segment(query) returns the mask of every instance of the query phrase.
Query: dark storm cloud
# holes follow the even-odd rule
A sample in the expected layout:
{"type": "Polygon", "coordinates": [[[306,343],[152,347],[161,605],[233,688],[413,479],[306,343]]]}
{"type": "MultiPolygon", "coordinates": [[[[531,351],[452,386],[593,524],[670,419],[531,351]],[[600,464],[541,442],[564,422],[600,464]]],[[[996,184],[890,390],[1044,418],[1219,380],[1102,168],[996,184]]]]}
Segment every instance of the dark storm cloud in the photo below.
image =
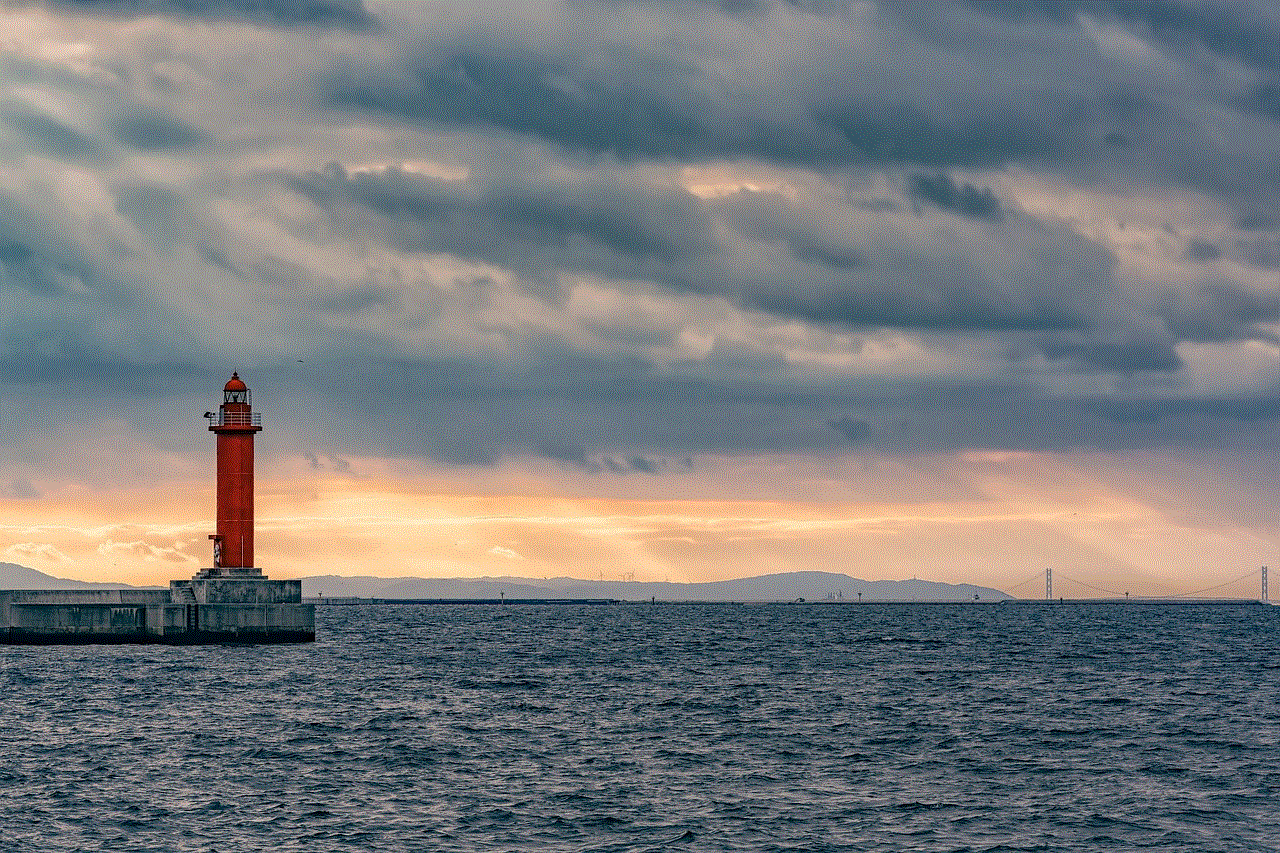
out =
{"type": "Polygon", "coordinates": [[[839,131],[842,144],[827,157],[834,162],[910,164],[975,168],[1000,167],[1016,162],[1041,160],[1061,154],[1068,146],[1055,137],[1049,124],[1041,128],[1035,113],[1014,110],[1004,115],[996,114],[934,118],[916,106],[867,99],[861,102],[822,106],[816,110],[815,120],[839,131]]]}
{"type": "Polygon", "coordinates": [[[1186,253],[1189,259],[1195,261],[1211,261],[1219,259],[1222,255],[1222,251],[1220,247],[1212,243],[1194,239],[1188,242],[1186,253]]]}
{"type": "Polygon", "coordinates": [[[662,266],[714,251],[710,214],[698,200],[683,192],[655,190],[603,174],[579,179],[540,179],[530,176],[500,177],[486,183],[446,181],[393,170],[375,174],[350,174],[336,164],[321,172],[289,179],[293,188],[354,228],[368,213],[349,210],[352,202],[384,216],[392,225],[391,232],[403,248],[445,250],[529,270],[565,268],[633,274],[652,262],[662,266]]]}
{"type": "MultiPolygon", "coordinates": [[[[604,0],[609,4],[621,7],[639,5],[665,6],[677,9],[695,6],[703,6],[736,16],[760,15],[776,4],[777,0],[604,0]]],[[[828,13],[836,11],[847,6],[847,0],[780,0],[789,6],[810,11],[828,13]]]]}
{"type": "Polygon", "coordinates": [[[689,275],[689,287],[734,295],[764,309],[817,322],[853,326],[894,326],[949,330],[1045,330],[1081,328],[1116,307],[1107,305],[1113,258],[1104,248],[1061,229],[1048,229],[1021,216],[997,223],[984,220],[971,236],[973,243],[1018,258],[1007,267],[986,268],[988,261],[959,239],[917,243],[892,230],[872,232],[820,228],[807,212],[775,196],[742,193],[723,202],[725,217],[748,234],[766,240],[775,236],[790,245],[821,245],[830,259],[817,267],[811,254],[805,267],[782,265],[771,277],[727,263],[720,269],[707,270],[701,278],[689,275]]]}
{"type": "MultiPolygon", "coordinates": [[[[119,337],[127,331],[115,322],[110,329],[98,329],[91,311],[70,309],[33,318],[24,329],[8,325],[1,327],[5,345],[0,354],[0,367],[5,383],[20,387],[57,387],[62,393],[93,396],[110,395],[117,403],[191,387],[193,381],[217,382],[216,377],[170,341],[158,340],[155,332],[144,332],[146,340],[136,342],[138,352],[119,353],[119,337]]],[[[27,412],[39,424],[39,412],[27,412]]]]}
{"type": "Polygon", "coordinates": [[[1135,400],[1099,401],[1092,404],[1091,409],[1101,417],[1121,425],[1139,424],[1147,426],[1161,424],[1188,427],[1196,422],[1209,423],[1225,417],[1242,424],[1280,419],[1280,398],[1263,399],[1217,398],[1190,400],[1135,400]]]}
{"type": "Polygon", "coordinates": [[[684,381],[648,376],[600,360],[587,370],[580,356],[543,354],[538,370],[484,375],[439,365],[437,370],[407,363],[392,373],[382,366],[368,363],[341,368],[339,376],[351,378],[351,397],[341,390],[342,408],[352,416],[330,426],[333,434],[313,437],[322,442],[354,441],[380,452],[405,451],[452,463],[485,464],[506,452],[531,452],[589,472],[656,467],[661,454],[685,449],[712,450],[808,445],[814,441],[816,430],[802,425],[813,418],[820,395],[716,382],[684,381]],[[388,401],[375,416],[359,400],[361,396],[388,401]],[[618,456],[608,448],[645,447],[653,453],[618,456]],[[709,406],[718,417],[707,418],[709,406]],[[630,464],[641,457],[650,461],[630,464]]]}
{"type": "Polygon", "coordinates": [[[557,439],[547,439],[536,443],[534,448],[538,455],[588,468],[591,463],[586,446],[582,444],[569,444],[557,439]]]}
{"type": "Polygon", "coordinates": [[[1246,96],[1242,102],[1244,106],[1274,120],[1280,121],[1280,86],[1272,83],[1266,83],[1255,86],[1246,96]]]}
{"type": "Polygon", "coordinates": [[[107,155],[107,150],[100,141],[75,129],[45,113],[20,103],[9,102],[0,104],[0,124],[6,125],[22,135],[30,142],[32,149],[52,158],[93,162],[102,160],[107,155]]]}
{"type": "Polygon", "coordinates": [[[762,193],[737,193],[719,202],[715,210],[740,233],[756,240],[782,243],[796,259],[817,268],[820,272],[836,272],[862,266],[866,263],[865,234],[853,233],[820,221],[816,221],[802,209],[776,194],[762,193]]]}
{"type": "MultiPolygon", "coordinates": [[[[450,463],[489,464],[504,454],[531,452],[593,474],[676,467],[687,452],[746,452],[809,448],[847,450],[851,443],[871,450],[903,453],[1009,447],[1035,450],[1130,449],[1168,442],[1202,443],[1207,437],[1256,434],[1256,424],[1280,415],[1277,399],[1221,396],[1201,400],[1094,397],[1072,400],[1046,396],[1013,384],[917,381],[880,388],[806,387],[727,379],[686,380],[624,372],[611,375],[613,367],[601,361],[588,371],[577,358],[566,364],[549,358],[541,370],[520,376],[486,376],[405,363],[391,375],[381,363],[346,364],[327,374],[334,385],[335,410],[345,414],[320,424],[290,416],[287,428],[321,451],[345,447],[376,453],[419,455],[450,463]],[[883,427],[863,432],[856,417],[840,413],[873,406],[883,427]],[[645,448],[643,454],[619,454],[614,448],[645,448]],[[376,412],[369,410],[366,399],[384,401],[376,412]],[[533,373],[549,373],[561,378],[541,379],[533,373]]],[[[271,388],[276,400],[294,394],[314,394],[316,389],[282,383],[283,377],[263,372],[254,387],[271,388]]]]}
{"type": "MultiPolygon", "coordinates": [[[[343,222],[370,224],[367,213],[345,209],[353,202],[388,217],[400,230],[404,247],[442,249],[519,268],[540,278],[554,277],[556,269],[606,273],[617,278],[649,278],[677,290],[732,297],[762,309],[816,322],[856,327],[886,325],[941,329],[1031,330],[1080,329],[1115,308],[1108,284],[1112,259],[1105,250],[1067,231],[1051,231],[1024,219],[994,224],[981,238],[1020,256],[1011,282],[996,282],[962,246],[925,248],[828,228],[813,222],[811,214],[774,194],[739,194],[714,202],[702,202],[683,192],[590,179],[528,186],[521,183],[460,184],[396,172],[351,175],[334,167],[292,180],[295,188],[343,222]],[[712,221],[718,217],[765,246],[776,238],[789,248],[791,257],[776,257],[769,272],[754,267],[712,236],[712,221]]],[[[990,204],[983,195],[977,194],[975,204],[990,204]]]]}
{"type": "Polygon", "coordinates": [[[575,70],[545,58],[464,53],[413,68],[405,85],[377,79],[370,85],[357,80],[336,85],[331,97],[336,105],[380,111],[418,121],[434,121],[468,125],[492,125],[543,137],[575,148],[623,155],[697,156],[704,148],[704,115],[708,117],[713,105],[697,94],[702,75],[699,69],[661,58],[634,58],[636,64],[623,76],[589,80],[575,70]]]}
{"type": "Polygon", "coordinates": [[[110,123],[116,139],[124,145],[146,151],[180,150],[192,148],[208,141],[207,134],[173,117],[155,113],[137,113],[113,117],[110,123]]]}
{"type": "Polygon", "coordinates": [[[656,473],[662,470],[665,466],[662,460],[653,459],[646,457],[630,457],[624,460],[613,460],[618,467],[625,471],[631,471],[643,473],[656,473]]]}
{"type": "Polygon", "coordinates": [[[1225,390],[1187,370],[1188,344],[1271,343],[1278,299],[1237,270],[1279,267],[1273,232],[1280,164],[1274,90],[1273,18],[1251,7],[912,4],[628,3],[439,14],[414,4],[387,9],[412,24],[381,31],[356,3],[93,3],[110,16],[161,15],[157,31],[212,19],[267,24],[251,48],[275,61],[242,73],[265,84],[238,89],[220,46],[173,47],[78,78],[75,63],[25,74],[0,107],[5,154],[32,157],[30,186],[0,169],[0,366],[10,383],[88,386],[147,397],[226,380],[206,364],[233,363],[298,410],[278,413],[322,455],[365,450],[475,464],[529,452],[590,472],[656,473],[689,452],[811,448],[1126,447],[1157,441],[1215,441],[1246,417],[1274,418],[1276,389],[1225,390]],[[1140,256],[1107,205],[1146,197],[1199,220],[1161,232],[1163,256],[1140,256]],[[574,281],[599,282],[599,314],[573,315],[574,281]],[[902,338],[911,354],[883,369],[873,356],[902,338]],[[1106,52],[1131,36],[1168,56],[1106,52]],[[1170,280],[1144,280],[1145,267],[1177,270],[1170,280]]]}
{"type": "Polygon", "coordinates": [[[842,435],[851,443],[857,443],[865,441],[871,435],[871,426],[866,420],[844,416],[829,422],[830,426],[842,435]]]}
{"type": "MultiPolygon", "coordinates": [[[[850,41],[847,52],[815,52],[813,75],[780,75],[765,81],[719,72],[679,45],[665,52],[615,39],[603,55],[551,40],[541,43],[474,32],[451,39],[447,33],[403,57],[407,67],[392,74],[351,65],[335,78],[327,94],[334,105],[385,114],[413,122],[500,128],[594,154],[699,160],[748,156],[776,162],[821,165],[878,163],[983,168],[1019,163],[1107,161],[1121,140],[1129,148],[1162,125],[1183,120],[1166,105],[1147,101],[1154,94],[1121,74],[1092,81],[1064,63],[1054,68],[1053,52],[1070,52],[1096,63],[1074,17],[1078,12],[1133,22],[1144,17],[1126,4],[1049,4],[1041,10],[1030,3],[1012,23],[997,23],[981,3],[960,28],[975,38],[969,63],[928,44],[908,45],[900,57],[850,41]],[[1026,63],[1028,73],[1015,76],[1006,63],[1026,63]],[[978,51],[1006,50],[1008,55],[978,56],[978,51]],[[778,109],[756,110],[760,102],[781,105],[778,109]],[[1027,45],[1007,46],[1010,38],[1026,39],[1027,45]],[[1054,22],[1047,29],[1035,17],[1054,22]]],[[[1214,14],[1188,12],[1179,23],[1174,6],[1146,17],[1157,35],[1200,34],[1198,44],[1227,56],[1243,55],[1265,63],[1272,52],[1242,24],[1214,30],[1214,14]]],[[[892,40],[896,26],[925,27],[931,37],[962,15],[957,6],[887,3],[874,18],[892,40]]],[[[794,10],[793,17],[817,16],[811,27],[841,30],[850,15],[840,3],[794,10]]],[[[1252,96],[1265,113],[1269,91],[1263,83],[1252,96]]],[[[1133,160],[1145,169],[1182,164],[1133,160]]],[[[767,29],[753,29],[743,36],[769,39],[767,29]]],[[[1263,19],[1264,33],[1280,34],[1263,19]]],[[[589,18],[590,4],[574,7],[589,18]]]]}
{"type": "Polygon", "coordinates": [[[556,438],[549,438],[535,442],[533,448],[535,454],[571,465],[587,472],[598,473],[605,471],[616,474],[643,473],[657,473],[669,467],[667,460],[642,456],[618,457],[590,452],[584,443],[568,443],[556,438]]]}
{"type": "Polygon", "coordinates": [[[125,186],[119,189],[116,198],[116,210],[129,219],[142,231],[153,234],[162,239],[173,239],[179,235],[186,204],[184,198],[166,187],[145,186],[125,186]]]}
{"type": "Polygon", "coordinates": [[[1010,4],[989,10],[987,5],[886,3],[867,11],[847,4],[750,4],[725,16],[715,6],[619,4],[611,9],[583,3],[572,6],[558,28],[532,33],[500,24],[438,31],[406,44],[392,69],[350,62],[321,86],[320,97],[335,107],[418,126],[460,128],[545,140],[579,157],[701,162],[747,158],[820,170],[889,166],[910,171],[1055,167],[1109,183],[1153,182],[1228,194],[1241,206],[1268,207],[1280,178],[1280,133],[1257,124],[1223,140],[1212,133],[1216,112],[1242,112],[1274,123],[1270,94],[1280,82],[1271,45],[1280,35],[1275,16],[1253,7],[1104,4],[1010,4]],[[1159,57],[1110,55],[1134,46],[1097,44],[1099,26],[1127,30],[1173,57],[1161,67],[1159,57]],[[623,29],[612,9],[631,15],[639,33],[649,26],[669,34],[661,46],[623,29]],[[1213,62],[1247,62],[1264,79],[1248,81],[1214,71],[1213,62]],[[752,50],[781,57],[776,74],[752,74],[752,50]]]}
{"type": "Polygon", "coordinates": [[[359,0],[50,0],[52,6],[123,17],[162,15],[216,19],[239,19],[276,25],[363,28],[371,25],[373,20],[359,0]]]}
{"type": "Polygon", "coordinates": [[[802,235],[788,241],[788,246],[793,255],[799,260],[816,266],[840,269],[847,269],[863,265],[865,261],[863,254],[856,249],[827,242],[820,239],[814,240],[807,239],[802,235]]]}
{"type": "Polygon", "coordinates": [[[979,189],[968,183],[959,186],[948,174],[940,173],[934,175],[913,174],[910,178],[910,191],[913,197],[933,204],[942,209],[951,211],[964,216],[998,222],[1003,219],[1003,212],[998,200],[989,188],[979,189]]]}
{"type": "Polygon", "coordinates": [[[43,497],[42,493],[28,480],[24,478],[14,478],[0,488],[0,496],[22,500],[34,500],[43,497]]]}
{"type": "Polygon", "coordinates": [[[469,51],[410,60],[419,64],[405,74],[364,80],[353,68],[334,80],[329,96],[334,106],[378,112],[410,121],[499,128],[539,137],[574,150],[629,158],[675,158],[696,161],[747,156],[783,163],[824,164],[892,163],[984,167],[1050,155],[1064,147],[1054,134],[1054,117],[1042,123],[1033,112],[1007,108],[971,115],[933,116],[913,106],[868,95],[813,94],[800,91],[751,91],[732,80],[711,79],[705,70],[675,58],[623,53],[607,73],[577,65],[571,56],[508,55],[509,47],[491,44],[492,53],[469,51]],[[759,98],[801,103],[786,120],[744,107],[759,98]]]}
{"type": "MultiPolygon", "coordinates": [[[[87,245],[79,233],[39,214],[19,200],[0,194],[0,374],[11,384],[118,393],[124,399],[150,394],[202,374],[182,322],[161,306],[133,280],[120,274],[118,263],[132,251],[106,238],[104,248],[87,245]]],[[[164,229],[167,212],[180,202],[171,194],[159,192],[156,199],[137,198],[137,216],[164,229]]]]}
{"type": "Polygon", "coordinates": [[[1038,348],[1050,361],[1065,361],[1092,369],[1102,369],[1127,374],[1140,371],[1173,372],[1184,366],[1184,361],[1177,353],[1175,340],[1164,330],[1152,330],[1145,336],[1139,331],[1127,331],[1119,340],[1100,335],[1066,334],[1047,336],[1038,343],[1038,348]]]}
{"type": "Polygon", "coordinates": [[[1249,262],[1257,266],[1270,269],[1280,269],[1280,236],[1275,237],[1260,237],[1237,241],[1237,246],[1244,258],[1249,262]]]}
{"type": "MultiPolygon", "coordinates": [[[[1114,259],[1108,251],[1068,230],[1048,228],[1022,214],[1004,213],[993,193],[944,177],[918,177],[909,183],[910,193],[979,223],[974,245],[1014,260],[993,268],[968,248],[938,244],[929,248],[822,227],[808,212],[775,195],[745,192],[705,203],[679,192],[593,177],[530,184],[525,181],[446,181],[395,171],[353,175],[333,166],[324,172],[290,178],[291,185],[342,223],[355,223],[381,234],[398,234],[404,248],[449,251],[520,269],[535,280],[554,281],[558,269],[656,281],[674,290],[729,297],[765,311],[817,323],[854,328],[885,326],[943,331],[1017,334],[1009,350],[1023,349],[1087,370],[1169,372],[1183,367],[1178,342],[1246,340],[1267,320],[1271,302],[1227,282],[1164,297],[1158,306],[1124,301],[1113,278],[1114,259]],[[790,254],[776,256],[769,272],[747,265],[730,244],[711,238],[716,219],[764,246],[780,241],[790,254]],[[392,228],[372,224],[368,210],[389,218],[392,228]]],[[[543,297],[558,302],[558,287],[549,286],[543,297]]],[[[1190,251],[1210,256],[1193,243],[1190,251]]]]}
{"type": "Polygon", "coordinates": [[[490,215],[519,231],[529,229],[545,235],[578,235],[623,254],[655,257],[667,261],[703,254],[711,248],[710,225],[706,212],[696,200],[682,193],[654,193],[605,181],[588,179],[573,186],[548,185],[510,188],[498,196],[484,199],[490,215]]]}
{"type": "MultiPolygon", "coordinates": [[[[929,84],[899,68],[905,58],[849,41],[843,51],[824,44],[812,53],[812,68],[767,79],[718,70],[697,53],[686,34],[671,39],[672,48],[656,50],[638,38],[608,38],[602,51],[579,45],[572,34],[581,31],[583,43],[597,40],[592,23],[607,31],[613,22],[609,10],[576,3],[567,28],[569,39],[532,42],[523,33],[471,30],[461,34],[441,33],[408,52],[394,72],[350,64],[332,80],[326,95],[335,106],[379,113],[412,122],[497,128],[541,138],[578,152],[699,161],[748,156],[775,162],[814,165],[881,163],[984,167],[1055,156],[1078,149],[1084,140],[1078,98],[1062,98],[1050,87],[980,98],[977,103],[967,98],[982,81],[936,79],[931,104],[917,97],[929,84]]],[[[819,29],[842,30],[849,17],[843,4],[798,4],[787,14],[802,22],[796,37],[814,40],[819,29]]],[[[711,32],[721,23],[713,17],[683,19],[678,8],[635,6],[638,15],[674,31],[701,24],[711,32]]],[[[770,33],[766,16],[746,15],[750,29],[722,37],[729,56],[743,49],[732,38],[778,39],[777,50],[787,52],[786,34],[770,33]]],[[[751,12],[765,12],[778,4],[755,4],[751,12]]]]}
{"type": "Polygon", "coordinates": [[[1229,280],[1219,279],[1200,282],[1187,289],[1167,292],[1156,310],[1177,339],[1199,342],[1218,342],[1236,340],[1246,340],[1259,337],[1258,325],[1280,319],[1280,287],[1263,292],[1242,288],[1229,280]]]}
{"type": "Polygon", "coordinates": [[[116,300],[127,297],[127,291],[114,288],[104,279],[89,252],[77,243],[74,235],[63,233],[24,207],[21,201],[0,195],[0,279],[13,300],[31,297],[52,308],[65,309],[95,298],[116,300]]]}
{"type": "Polygon", "coordinates": [[[210,141],[210,135],[166,108],[139,105],[109,74],[96,77],[75,75],[64,68],[47,68],[17,59],[0,56],[0,82],[7,81],[23,95],[22,99],[0,95],[0,135],[9,157],[32,154],[97,170],[119,166],[125,158],[137,152],[178,155],[190,154],[210,141]],[[27,100],[30,92],[47,91],[52,97],[27,100]]]}
{"type": "Polygon", "coordinates": [[[1237,228],[1244,230],[1273,230],[1280,228],[1280,224],[1273,216],[1256,211],[1252,211],[1238,218],[1235,224],[1237,228]]]}
{"type": "MultiPolygon", "coordinates": [[[[1158,44],[1200,48],[1265,66],[1267,42],[1252,37],[1243,11],[1221,26],[1205,15],[1152,8],[1062,5],[993,11],[1013,20],[1025,45],[1003,49],[1011,34],[981,7],[976,18],[985,29],[970,48],[948,34],[941,43],[970,55],[964,64],[926,44],[907,46],[906,59],[887,66],[857,55],[827,57],[820,76],[746,80],[722,76],[677,47],[664,54],[614,42],[604,64],[553,40],[538,45],[478,35],[435,41],[413,55],[405,75],[368,75],[350,68],[329,93],[333,103],[421,124],[504,130],[557,143],[574,153],[701,161],[746,157],[815,168],[915,165],[973,167],[1055,163],[1091,174],[1159,175],[1180,185],[1238,192],[1242,205],[1271,191],[1264,185],[1244,186],[1249,161],[1276,166],[1263,149],[1216,156],[1184,113],[1132,71],[1099,58],[1077,15],[1139,26],[1138,35],[1158,33],[1158,44]],[[740,109],[761,101],[800,107],[765,112],[740,109]],[[931,72],[931,57],[952,77],[931,72]],[[1054,65],[1054,51],[1076,60],[1054,65]],[[811,82],[840,79],[844,87],[811,82]],[[874,72],[884,85],[868,84],[874,72]]],[[[754,193],[706,205],[710,215],[759,243],[775,242],[786,251],[768,269],[745,266],[727,245],[701,245],[693,265],[666,251],[659,266],[641,264],[634,250],[640,240],[593,240],[613,250],[607,262],[571,247],[558,258],[565,267],[654,280],[673,289],[728,296],[767,311],[820,324],[1017,332],[1010,349],[1029,348],[1049,359],[1095,370],[1170,372],[1181,368],[1180,335],[1213,340],[1243,339],[1260,319],[1257,312],[1233,310],[1250,302],[1242,289],[1236,301],[1190,295],[1152,306],[1120,296],[1108,250],[1086,239],[1007,214],[995,193],[942,171],[907,175],[909,197],[989,225],[995,246],[1021,252],[1018,263],[993,269],[970,249],[922,251],[819,224],[814,214],[754,193]]],[[[914,28],[927,17],[956,20],[957,8],[890,5],[876,21],[891,37],[899,20],[914,28]]],[[[540,243],[553,246],[555,233],[574,233],[573,220],[549,205],[545,217],[524,205],[515,220],[540,223],[540,243]]],[[[833,19],[813,26],[843,24],[839,5],[807,9],[833,19]]],[[[1214,249],[1201,240],[1188,245],[1191,258],[1211,261],[1214,249]]],[[[754,3],[731,10],[751,19],[773,8],[754,3]]],[[[1225,89],[1210,102],[1229,109],[1235,96],[1225,89]]],[[[500,263],[503,249],[493,246],[480,255],[500,263]]]]}
{"type": "Polygon", "coordinates": [[[1265,14],[1264,8],[1246,4],[1219,2],[1153,2],[1149,0],[1131,0],[1127,2],[1095,2],[1091,0],[1009,0],[970,0],[969,5],[978,12],[1020,20],[1042,17],[1066,24],[1071,23],[1081,13],[1114,19],[1140,27],[1141,31],[1165,47],[1184,51],[1198,47],[1220,55],[1234,58],[1260,69],[1273,70],[1280,69],[1280,18],[1265,14]]]}

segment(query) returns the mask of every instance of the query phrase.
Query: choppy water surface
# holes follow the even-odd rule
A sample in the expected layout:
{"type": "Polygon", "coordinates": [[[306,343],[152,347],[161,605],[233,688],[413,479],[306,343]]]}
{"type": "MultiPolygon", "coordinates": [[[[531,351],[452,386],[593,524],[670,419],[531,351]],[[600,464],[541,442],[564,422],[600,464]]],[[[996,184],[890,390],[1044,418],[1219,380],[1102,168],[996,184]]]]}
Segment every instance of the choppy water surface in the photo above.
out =
{"type": "Polygon", "coordinates": [[[5,850],[214,851],[666,851],[1275,850],[1280,844],[1278,608],[1070,606],[625,606],[610,607],[374,606],[318,608],[316,645],[267,647],[0,647],[4,689],[0,717],[0,847],[5,850]]]}

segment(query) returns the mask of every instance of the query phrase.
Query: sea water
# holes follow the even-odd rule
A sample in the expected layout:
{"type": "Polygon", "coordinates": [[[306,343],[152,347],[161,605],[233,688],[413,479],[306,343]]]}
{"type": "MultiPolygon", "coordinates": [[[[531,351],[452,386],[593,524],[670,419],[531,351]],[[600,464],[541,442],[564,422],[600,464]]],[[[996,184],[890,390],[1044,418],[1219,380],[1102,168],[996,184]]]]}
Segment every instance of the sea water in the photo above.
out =
{"type": "Polygon", "coordinates": [[[1280,848],[1280,610],[1270,607],[1005,605],[901,605],[331,606],[318,608],[315,645],[168,647],[1,647],[0,849],[7,851],[1084,851],[1104,850],[1271,851],[1280,848]]]}

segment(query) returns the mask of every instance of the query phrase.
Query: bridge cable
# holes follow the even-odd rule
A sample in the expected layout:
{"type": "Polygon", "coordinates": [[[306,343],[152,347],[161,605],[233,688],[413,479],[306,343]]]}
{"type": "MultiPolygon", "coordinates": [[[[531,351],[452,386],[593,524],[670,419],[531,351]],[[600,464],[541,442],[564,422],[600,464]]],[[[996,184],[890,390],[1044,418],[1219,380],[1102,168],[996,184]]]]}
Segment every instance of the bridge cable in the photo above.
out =
{"type": "Polygon", "coordinates": [[[1255,570],[1234,580],[1192,592],[1177,594],[1169,597],[1191,597],[1206,592],[1215,590],[1235,584],[1259,574],[1261,570],[1255,570]]]}
{"type": "Polygon", "coordinates": [[[1000,590],[1007,594],[1012,590],[1016,589],[1036,580],[1043,580],[1044,576],[1044,572],[1039,572],[1026,579],[1010,587],[1006,590],[1000,590]]]}
{"type": "Polygon", "coordinates": [[[1060,578],[1095,591],[1103,592],[1117,597],[1126,595],[1124,593],[1091,585],[1064,575],[1059,572],[1055,572],[1055,579],[1060,578]]]}

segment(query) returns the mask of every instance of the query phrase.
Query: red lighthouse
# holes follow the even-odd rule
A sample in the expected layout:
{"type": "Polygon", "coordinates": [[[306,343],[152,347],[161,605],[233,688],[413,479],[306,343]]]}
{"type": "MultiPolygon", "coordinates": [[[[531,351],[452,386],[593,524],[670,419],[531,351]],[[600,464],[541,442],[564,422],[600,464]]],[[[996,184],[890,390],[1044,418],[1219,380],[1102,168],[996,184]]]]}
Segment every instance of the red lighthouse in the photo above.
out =
{"type": "Polygon", "coordinates": [[[233,569],[237,575],[253,566],[254,504],[254,435],[262,429],[260,415],[252,412],[249,389],[234,371],[224,388],[224,399],[217,413],[207,413],[209,429],[217,434],[217,510],[216,533],[209,537],[214,540],[214,570],[233,569]]]}

